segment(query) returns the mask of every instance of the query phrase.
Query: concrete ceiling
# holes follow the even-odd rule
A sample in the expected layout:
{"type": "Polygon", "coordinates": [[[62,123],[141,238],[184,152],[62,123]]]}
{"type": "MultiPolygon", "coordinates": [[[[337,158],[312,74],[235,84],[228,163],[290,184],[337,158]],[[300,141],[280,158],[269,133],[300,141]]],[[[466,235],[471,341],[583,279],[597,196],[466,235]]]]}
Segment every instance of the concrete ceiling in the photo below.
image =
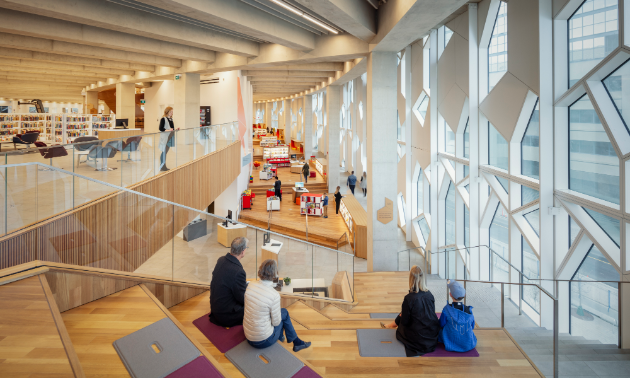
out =
{"type": "Polygon", "coordinates": [[[82,91],[98,91],[112,88],[118,82],[136,83],[170,79],[177,73],[192,72],[205,74],[242,69],[254,88],[254,101],[294,96],[319,89],[333,82],[373,50],[384,44],[397,45],[409,39],[409,30],[416,25],[405,16],[406,11],[422,18],[422,28],[432,23],[417,10],[431,6],[432,17],[452,12],[452,8],[466,2],[462,0],[403,0],[406,8],[380,12],[396,1],[391,1],[377,9],[378,0],[279,0],[284,4],[306,14],[325,26],[320,25],[288,10],[270,0],[0,0],[0,97],[56,101],[83,102],[82,91]]]}

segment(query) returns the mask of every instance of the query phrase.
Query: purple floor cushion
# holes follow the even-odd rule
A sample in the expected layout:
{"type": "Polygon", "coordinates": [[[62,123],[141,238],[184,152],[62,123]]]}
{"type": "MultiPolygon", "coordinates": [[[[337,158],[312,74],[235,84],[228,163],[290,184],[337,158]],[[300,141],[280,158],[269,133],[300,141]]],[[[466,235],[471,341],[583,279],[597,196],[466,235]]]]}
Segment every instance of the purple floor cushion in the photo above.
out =
{"type": "Polygon", "coordinates": [[[294,376],[293,374],[293,378],[321,378],[321,376],[307,366],[304,366],[303,368],[298,371],[294,376]]]}
{"type": "Polygon", "coordinates": [[[192,377],[199,378],[223,378],[223,375],[217,370],[215,366],[211,364],[209,360],[204,356],[199,356],[199,357],[167,376],[164,378],[188,378],[192,377]]]}
{"type": "Polygon", "coordinates": [[[471,350],[467,352],[456,352],[446,351],[444,344],[440,343],[439,342],[434,352],[428,353],[421,357],[479,357],[479,353],[477,352],[476,348],[471,350]]]}
{"type": "Polygon", "coordinates": [[[246,339],[244,333],[242,325],[228,328],[221,327],[210,322],[209,318],[209,314],[206,314],[201,317],[193,321],[193,323],[221,353],[225,353],[246,339]]]}

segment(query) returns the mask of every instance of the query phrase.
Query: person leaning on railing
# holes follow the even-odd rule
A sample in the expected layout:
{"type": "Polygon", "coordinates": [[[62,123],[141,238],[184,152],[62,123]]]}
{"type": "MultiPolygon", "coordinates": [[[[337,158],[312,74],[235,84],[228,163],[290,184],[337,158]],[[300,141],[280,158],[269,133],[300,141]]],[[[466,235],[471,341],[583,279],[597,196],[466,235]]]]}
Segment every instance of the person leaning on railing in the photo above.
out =
{"type": "Polygon", "coordinates": [[[428,290],[423,272],[418,266],[413,266],[410,271],[409,278],[409,293],[406,295],[402,304],[402,311],[393,322],[387,325],[381,322],[382,328],[397,328],[396,337],[405,347],[407,357],[414,357],[423,355],[434,351],[437,345],[440,328],[440,324],[435,311],[435,300],[431,292],[428,290]]]}
{"type": "Polygon", "coordinates": [[[170,170],[166,167],[166,156],[170,148],[170,147],[174,147],[174,143],[173,139],[174,133],[174,124],[172,119],[173,113],[173,107],[167,107],[164,111],[164,116],[160,119],[159,131],[163,133],[160,134],[159,146],[158,147],[161,152],[160,161],[160,171],[166,171],[170,170]]]}
{"type": "Polygon", "coordinates": [[[298,337],[293,326],[287,310],[280,305],[280,295],[274,288],[273,280],[277,278],[277,264],[275,260],[267,259],[260,266],[258,273],[259,281],[254,281],[249,284],[245,293],[245,311],[243,323],[244,332],[249,344],[258,349],[266,348],[279,341],[284,342],[283,329],[288,343],[294,343],[293,351],[296,352],[309,347],[312,343],[303,341],[298,337]]]}

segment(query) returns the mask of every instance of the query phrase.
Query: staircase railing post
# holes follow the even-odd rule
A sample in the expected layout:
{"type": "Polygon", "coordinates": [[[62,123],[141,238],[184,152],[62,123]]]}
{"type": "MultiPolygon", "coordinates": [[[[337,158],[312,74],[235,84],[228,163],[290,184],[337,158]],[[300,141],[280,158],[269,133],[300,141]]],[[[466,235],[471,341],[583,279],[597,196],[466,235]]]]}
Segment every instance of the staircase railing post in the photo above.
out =
{"type": "Polygon", "coordinates": [[[505,328],[505,285],[502,281],[501,284],[501,328],[505,328]]]}
{"type": "Polygon", "coordinates": [[[553,335],[553,367],[554,371],[553,374],[554,378],[559,377],[559,302],[558,304],[559,283],[557,280],[555,283],[555,290],[556,298],[553,299],[553,328],[554,326],[553,335]]]}

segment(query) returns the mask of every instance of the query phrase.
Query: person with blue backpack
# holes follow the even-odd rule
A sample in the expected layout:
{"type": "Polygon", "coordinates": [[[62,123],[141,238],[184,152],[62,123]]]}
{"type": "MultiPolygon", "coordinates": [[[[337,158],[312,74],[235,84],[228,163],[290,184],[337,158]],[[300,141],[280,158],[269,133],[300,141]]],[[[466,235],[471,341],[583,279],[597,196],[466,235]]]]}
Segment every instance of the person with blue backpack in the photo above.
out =
{"type": "Polygon", "coordinates": [[[474,333],[475,320],[472,311],[473,306],[465,306],[462,302],[466,294],[464,287],[459,282],[447,280],[447,284],[453,303],[446,305],[443,309],[440,318],[440,325],[442,329],[440,331],[438,341],[444,343],[446,351],[459,352],[466,352],[475,348],[477,343],[477,339],[474,333]]]}

